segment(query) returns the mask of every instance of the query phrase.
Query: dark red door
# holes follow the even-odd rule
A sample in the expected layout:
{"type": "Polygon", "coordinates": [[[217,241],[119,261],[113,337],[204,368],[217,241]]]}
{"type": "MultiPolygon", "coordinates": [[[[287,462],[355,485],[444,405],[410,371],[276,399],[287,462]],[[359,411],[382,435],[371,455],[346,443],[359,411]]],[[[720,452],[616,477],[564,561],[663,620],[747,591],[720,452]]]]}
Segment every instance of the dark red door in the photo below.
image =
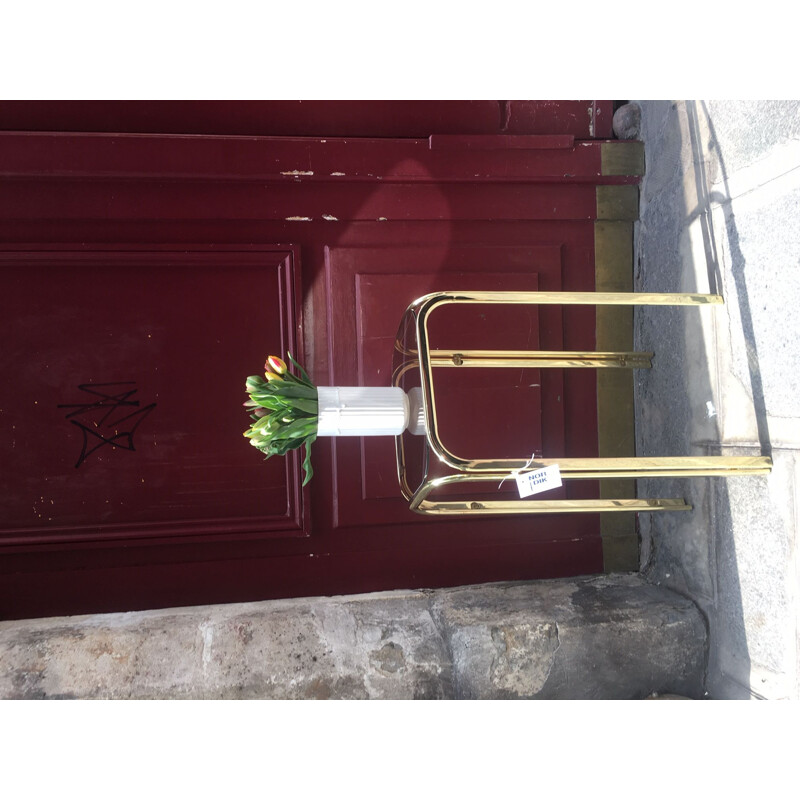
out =
{"type": "MultiPolygon", "coordinates": [[[[389,385],[393,336],[403,310],[417,296],[441,288],[594,289],[593,231],[600,167],[598,130],[578,130],[572,104],[520,107],[514,134],[492,131],[487,103],[445,105],[406,105],[411,125],[430,125],[431,138],[342,138],[336,106],[325,106],[331,135],[311,137],[0,133],[0,267],[3,276],[0,423],[4,516],[0,538],[0,612],[5,617],[117,610],[584,574],[603,570],[597,515],[466,520],[424,518],[410,513],[398,492],[392,439],[319,440],[314,449],[315,480],[301,491],[298,458],[263,460],[240,435],[249,421],[241,408],[246,375],[259,371],[266,354],[293,350],[321,385],[389,385]]],[[[521,375],[447,376],[449,435],[478,448],[499,447],[503,456],[597,454],[595,376],[580,371],[528,371],[521,375]]],[[[444,347],[593,349],[594,319],[591,309],[493,311],[477,307],[473,318],[442,316],[434,331],[444,347]]],[[[403,134],[402,125],[377,107],[361,121],[367,133],[403,134]]],[[[11,106],[18,127],[45,128],[43,105],[11,106]]],[[[494,103],[498,127],[514,118],[513,108],[494,103]]],[[[573,483],[568,496],[591,496],[597,486],[573,483]]],[[[594,120],[611,117],[610,104],[594,104],[594,120]]],[[[164,131],[178,112],[161,105],[164,131]]],[[[241,104],[240,113],[260,111],[271,104],[241,104]]],[[[51,107],[56,123],[71,107],[51,107]]]]}

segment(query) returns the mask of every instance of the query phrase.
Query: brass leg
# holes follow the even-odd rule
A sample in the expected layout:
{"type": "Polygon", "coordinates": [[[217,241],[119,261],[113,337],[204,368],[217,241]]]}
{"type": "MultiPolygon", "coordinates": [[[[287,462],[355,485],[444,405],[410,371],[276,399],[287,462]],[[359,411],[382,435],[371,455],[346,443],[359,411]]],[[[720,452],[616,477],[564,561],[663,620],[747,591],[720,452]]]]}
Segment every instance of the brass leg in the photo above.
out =
{"type": "Polygon", "coordinates": [[[419,514],[475,514],[496,515],[554,513],[589,513],[631,511],[639,512],[692,510],[682,499],[659,498],[655,499],[625,499],[571,500],[567,499],[541,500],[504,499],[498,500],[427,500],[428,496],[437,488],[446,485],[486,481],[502,481],[503,475],[476,475],[460,474],[448,476],[425,482],[412,497],[409,508],[419,514]]]}
{"type": "Polygon", "coordinates": [[[410,510],[422,514],[458,515],[463,514],[504,515],[533,514],[618,512],[623,511],[645,512],[664,511],[689,511],[693,508],[680,499],[649,499],[645,500],[629,499],[600,499],[596,500],[510,501],[459,502],[445,501],[438,502],[424,501],[418,504],[410,504],[410,510]]]}
{"type": "Polygon", "coordinates": [[[431,367],[527,368],[651,368],[653,352],[607,352],[474,350],[455,351],[451,350],[432,350],[429,355],[431,367]]]}
{"type": "MultiPolygon", "coordinates": [[[[762,456],[756,457],[692,456],[686,457],[575,458],[548,458],[536,459],[535,466],[558,465],[563,477],[570,478],[600,479],[604,478],[687,477],[751,475],[768,474],[772,467],[771,458],[762,456]]],[[[503,473],[524,469],[529,462],[524,459],[508,459],[502,460],[480,459],[469,460],[459,458],[449,453],[438,440],[434,441],[429,434],[429,443],[441,461],[459,472],[480,473],[484,472],[503,473]]]]}
{"type": "MultiPolygon", "coordinates": [[[[531,351],[469,350],[462,351],[442,350],[430,351],[430,364],[432,368],[464,367],[483,368],[616,368],[630,369],[641,368],[648,369],[652,367],[653,352],[590,352],[568,351],[531,351]]],[[[409,359],[399,366],[393,375],[393,385],[398,386],[403,375],[412,370],[420,368],[416,351],[406,353],[409,359]]]]}
{"type": "Polygon", "coordinates": [[[718,295],[694,293],[639,293],[617,292],[513,292],[448,291],[432,293],[417,299],[411,306],[421,316],[428,313],[437,305],[450,303],[493,304],[523,304],[540,305],[545,304],[568,305],[660,305],[667,306],[720,304],[724,302],[722,296],[718,295]]]}

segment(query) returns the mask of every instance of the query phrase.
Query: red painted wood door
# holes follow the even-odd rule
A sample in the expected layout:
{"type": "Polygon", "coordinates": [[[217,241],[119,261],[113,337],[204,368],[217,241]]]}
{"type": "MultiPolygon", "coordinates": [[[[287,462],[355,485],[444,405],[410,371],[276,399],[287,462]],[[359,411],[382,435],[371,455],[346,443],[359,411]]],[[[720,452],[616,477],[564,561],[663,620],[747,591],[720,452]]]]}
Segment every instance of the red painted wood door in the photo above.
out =
{"type": "MultiPolygon", "coordinates": [[[[119,610],[572,575],[602,571],[602,554],[597,515],[492,519],[427,519],[409,512],[397,489],[391,439],[319,440],[314,449],[315,480],[301,491],[298,458],[262,460],[240,435],[249,420],[241,409],[245,376],[258,371],[267,353],[292,349],[321,385],[388,385],[393,336],[405,305],[423,293],[441,288],[594,289],[593,227],[601,162],[594,129],[570,130],[564,119],[571,105],[519,109],[515,133],[492,131],[486,103],[447,105],[419,107],[413,125],[435,110],[431,137],[375,138],[393,117],[374,105],[361,124],[373,137],[336,137],[348,123],[341,107],[327,106],[329,136],[233,136],[19,132],[0,133],[0,221],[4,384],[0,404],[4,517],[0,533],[0,615],[9,617],[119,610]]],[[[520,375],[449,377],[451,437],[463,436],[465,445],[502,448],[501,456],[597,454],[595,378],[579,371],[527,371],[520,375]],[[479,429],[472,420],[486,417],[499,400],[505,410],[479,429]]],[[[476,307],[473,319],[443,316],[434,332],[444,346],[525,348],[593,349],[594,313],[587,308],[523,310],[502,314],[476,307]]],[[[9,107],[18,127],[45,128],[42,104],[9,107]]],[[[592,496],[593,482],[577,482],[568,496],[592,496]]],[[[500,104],[495,107],[499,126],[515,114],[500,104]]],[[[610,105],[593,105],[594,119],[611,117],[610,105]]],[[[164,127],[177,112],[161,105],[164,127]]]]}

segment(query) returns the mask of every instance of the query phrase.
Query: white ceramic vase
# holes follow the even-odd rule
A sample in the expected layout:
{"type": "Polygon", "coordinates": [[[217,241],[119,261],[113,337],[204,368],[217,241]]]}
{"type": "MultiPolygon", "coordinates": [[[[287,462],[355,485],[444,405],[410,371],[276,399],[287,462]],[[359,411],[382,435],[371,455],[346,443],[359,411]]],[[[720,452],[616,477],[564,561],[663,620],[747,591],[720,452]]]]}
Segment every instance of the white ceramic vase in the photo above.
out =
{"type": "Polygon", "coordinates": [[[319,386],[318,391],[318,436],[362,436],[399,435],[408,428],[412,433],[424,433],[424,417],[422,413],[419,390],[412,390],[409,396],[400,387],[329,387],[319,386]],[[423,426],[420,431],[420,418],[423,426]]]}

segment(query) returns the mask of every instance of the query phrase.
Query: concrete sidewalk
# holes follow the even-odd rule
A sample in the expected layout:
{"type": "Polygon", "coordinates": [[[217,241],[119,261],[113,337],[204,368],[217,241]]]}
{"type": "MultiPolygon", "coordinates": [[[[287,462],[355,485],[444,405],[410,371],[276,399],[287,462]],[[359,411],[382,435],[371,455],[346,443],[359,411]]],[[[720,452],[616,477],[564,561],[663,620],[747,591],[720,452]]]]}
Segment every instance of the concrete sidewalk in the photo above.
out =
{"type": "Polygon", "coordinates": [[[800,360],[796,352],[800,337],[800,102],[692,102],[640,101],[647,173],[642,185],[640,218],[635,235],[635,291],[716,291],[725,297],[725,306],[704,308],[641,308],[636,311],[636,349],[656,351],[653,370],[639,370],[636,379],[637,455],[772,455],[775,469],[768,477],[657,479],[639,482],[639,496],[684,497],[695,507],[691,513],[641,515],[642,570],[650,581],[693,598],[707,618],[709,642],[706,688],[708,698],[800,698],[798,620],[798,452],[800,448],[800,360]]]}

